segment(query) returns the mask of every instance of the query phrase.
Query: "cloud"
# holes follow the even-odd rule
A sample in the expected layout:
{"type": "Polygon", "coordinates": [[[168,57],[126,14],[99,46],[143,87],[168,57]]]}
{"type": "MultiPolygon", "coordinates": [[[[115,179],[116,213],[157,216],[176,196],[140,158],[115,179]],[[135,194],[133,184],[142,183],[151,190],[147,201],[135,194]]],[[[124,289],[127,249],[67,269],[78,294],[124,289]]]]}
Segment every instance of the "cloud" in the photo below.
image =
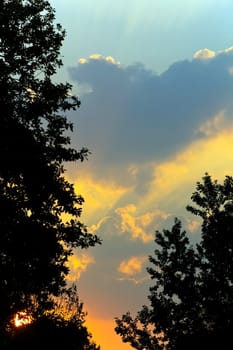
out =
{"type": "Polygon", "coordinates": [[[185,210],[196,184],[207,171],[220,181],[232,172],[233,152],[233,102],[232,98],[233,82],[231,71],[233,64],[233,51],[228,49],[207,60],[199,59],[177,62],[161,75],[156,75],[140,64],[125,66],[116,60],[106,59],[102,56],[87,59],[69,71],[76,83],[89,85],[89,92],[82,96],[82,105],[77,114],[72,115],[74,122],[78,119],[78,133],[74,132],[73,145],[88,145],[92,153],[89,161],[70,169],[69,175],[75,184],[75,189],[84,196],[85,200],[82,218],[90,227],[90,231],[99,235],[103,240],[103,245],[92,250],[94,262],[79,279],[79,290],[88,308],[96,318],[98,313],[107,318],[135,308],[145,302],[148,293],[149,283],[140,267],[144,266],[142,261],[137,263],[136,258],[153,254],[154,246],[153,242],[155,229],[171,228],[174,216],[180,217],[186,230],[191,233],[190,238],[195,240],[200,229],[198,220],[185,210]]]}
{"type": "Polygon", "coordinates": [[[222,112],[220,112],[212,118],[202,123],[198,129],[199,132],[205,136],[212,136],[212,135],[217,133],[220,129],[221,130],[225,120],[224,114],[223,110],[222,112]]]}
{"type": "Polygon", "coordinates": [[[219,52],[221,53],[231,53],[233,50],[233,46],[230,46],[230,47],[222,51],[219,52]]]}
{"type": "MultiPolygon", "coordinates": [[[[192,142],[172,159],[154,165],[154,177],[150,184],[147,195],[143,199],[143,204],[144,210],[153,207],[156,203],[159,209],[170,214],[170,218],[175,216],[190,217],[189,219],[193,221],[193,215],[187,213],[185,210],[186,205],[191,203],[191,195],[195,189],[196,182],[200,180],[206,171],[212,176],[220,181],[227,175],[232,175],[232,170],[233,156],[232,152],[233,144],[233,127],[227,128],[213,134],[207,138],[196,140],[192,142]]],[[[164,221],[159,223],[160,227],[167,223],[164,221]]],[[[187,223],[187,228],[190,227],[187,223]]]]}
{"type": "Polygon", "coordinates": [[[192,233],[198,230],[200,227],[201,226],[200,221],[187,219],[187,227],[189,231],[190,232],[192,233]]]}
{"type": "MultiPolygon", "coordinates": [[[[193,141],[179,152],[169,159],[158,162],[149,163],[148,167],[144,164],[128,165],[128,176],[131,182],[130,186],[116,186],[112,180],[112,176],[109,176],[109,181],[93,174],[91,178],[85,173],[77,178],[75,185],[77,192],[82,194],[85,199],[82,218],[90,227],[90,231],[100,235],[106,245],[106,240],[115,237],[144,244],[150,244],[155,230],[170,226],[173,221],[174,216],[180,215],[183,217],[188,215],[185,210],[186,205],[190,203],[190,198],[196,184],[207,171],[216,178],[220,180],[232,173],[233,156],[232,152],[233,144],[233,127],[222,127],[224,113],[220,113],[199,127],[204,135],[201,139],[193,141]]],[[[190,230],[190,224],[184,220],[187,229],[190,230]]],[[[117,179],[121,174],[116,170],[115,174],[117,179]]],[[[191,213],[189,220],[194,221],[191,213]]],[[[119,250],[121,244],[119,239],[119,250]]]]}
{"type": "MultiPolygon", "coordinates": [[[[74,144],[84,144],[88,146],[92,153],[85,171],[106,180],[110,179],[123,186],[130,186],[135,176],[145,176],[145,184],[147,176],[152,176],[148,171],[140,174],[141,168],[136,172],[131,172],[140,164],[148,165],[172,157],[193,141],[205,137],[209,137],[210,123],[212,128],[223,128],[227,125],[232,123],[232,104],[233,78],[231,73],[233,60],[233,53],[231,48],[215,55],[209,60],[196,59],[176,62],[166,71],[160,75],[156,75],[141,64],[126,66],[111,57],[96,54],[86,59],[82,59],[78,65],[69,69],[70,77],[80,86],[85,85],[90,87],[89,92],[81,97],[81,107],[78,112],[78,131],[83,130],[80,134],[74,133],[73,138],[74,144]],[[224,119],[219,117],[224,112],[224,119]]],[[[77,116],[73,113],[74,124],[77,120],[77,116]]],[[[204,53],[210,55],[210,50],[204,53]]]]}
{"type": "Polygon", "coordinates": [[[135,256],[131,257],[127,260],[122,261],[119,266],[118,269],[119,272],[125,275],[132,276],[133,276],[140,273],[142,270],[143,264],[149,259],[146,257],[138,256],[135,256]]]}
{"type": "Polygon", "coordinates": [[[84,253],[77,255],[73,255],[70,257],[68,265],[70,270],[67,279],[70,282],[76,282],[80,277],[82,273],[86,271],[89,265],[94,263],[95,261],[93,257],[87,254],[82,254],[84,253]]]}
{"type": "Polygon", "coordinates": [[[91,62],[89,61],[103,61],[107,63],[115,64],[116,65],[120,65],[120,61],[116,61],[112,56],[104,56],[100,54],[93,54],[88,57],[90,58],[80,58],[79,61],[80,64],[87,64],[91,62]]]}
{"type": "Polygon", "coordinates": [[[207,48],[201,49],[195,52],[193,56],[194,59],[201,59],[206,60],[214,58],[218,55],[231,53],[233,50],[233,46],[230,47],[224,50],[216,51],[211,50],[207,48]]]}
{"type": "Polygon", "coordinates": [[[114,207],[119,199],[126,194],[130,190],[131,186],[127,187],[120,184],[116,184],[113,179],[109,178],[109,179],[104,178],[102,182],[101,178],[96,181],[95,174],[87,173],[84,170],[83,176],[80,176],[81,171],[81,167],[78,175],[75,167],[70,169],[68,179],[74,184],[76,193],[82,195],[85,200],[83,207],[82,217],[88,225],[98,222],[100,217],[102,218],[106,216],[108,212],[114,207]],[[88,210],[86,210],[86,206],[88,206],[88,210]]]}
{"type": "MultiPolygon", "coordinates": [[[[143,242],[140,238],[136,239],[132,239],[130,233],[121,233],[121,218],[112,210],[109,215],[94,224],[92,227],[95,233],[103,239],[103,245],[94,248],[91,252],[94,256],[95,262],[92,266],[85,271],[78,282],[80,297],[84,300],[87,307],[95,316],[101,314],[102,317],[110,317],[114,318],[119,312],[122,313],[136,303],[141,304],[142,297],[147,295],[148,287],[147,289],[148,279],[144,270],[135,275],[129,276],[119,273],[118,268],[122,261],[127,261],[130,256],[147,256],[153,252],[153,242],[143,242]],[[132,300],[132,294],[134,297],[132,300]]],[[[152,234],[155,228],[151,228],[152,234]]]]}
{"type": "Polygon", "coordinates": [[[152,227],[152,223],[155,228],[155,222],[157,218],[167,219],[168,215],[167,213],[157,210],[153,212],[147,212],[141,215],[135,215],[137,210],[136,206],[133,204],[129,204],[129,205],[115,210],[116,214],[120,217],[121,221],[121,232],[126,233],[130,235],[131,239],[140,239],[142,242],[147,243],[154,240],[154,237],[152,227]]]}
{"type": "Polygon", "coordinates": [[[210,59],[214,58],[216,56],[216,52],[208,49],[206,48],[204,49],[199,50],[196,52],[195,53],[193,57],[196,59],[204,59],[202,60],[210,59]]]}
{"type": "MultiPolygon", "coordinates": [[[[103,245],[95,248],[92,252],[96,263],[85,271],[85,278],[80,278],[79,285],[81,296],[86,301],[88,308],[95,315],[101,314],[105,317],[112,317],[126,310],[135,309],[135,304],[139,307],[145,302],[150,282],[145,278],[145,274],[141,272],[136,273],[137,268],[133,268],[135,260],[130,261],[130,257],[143,257],[152,255],[155,248],[152,238],[156,229],[171,228],[175,215],[182,219],[183,227],[191,234],[189,239],[196,240],[201,226],[197,218],[185,211],[186,204],[191,204],[191,195],[194,191],[196,182],[200,180],[207,170],[212,176],[220,181],[228,174],[232,173],[233,156],[232,152],[233,146],[233,128],[225,128],[207,137],[193,141],[172,158],[154,164],[152,177],[148,184],[148,190],[142,197],[137,197],[132,189],[122,195],[107,208],[104,217],[100,205],[99,220],[95,220],[99,215],[95,215],[91,229],[103,239],[103,245]],[[119,272],[120,265],[122,271],[131,272],[135,271],[135,275],[119,272]],[[99,303],[93,301],[93,286],[95,286],[95,299],[99,303]]],[[[107,187],[106,183],[100,183],[96,177],[97,186],[107,187]]],[[[132,173],[139,172],[139,164],[136,169],[132,169],[132,173]]],[[[85,184],[85,178],[82,178],[83,184],[85,184]]]]}
{"type": "Polygon", "coordinates": [[[142,277],[127,277],[129,276],[124,277],[120,277],[119,276],[118,281],[124,282],[127,281],[136,285],[138,285],[143,283],[148,280],[149,280],[149,276],[146,275],[142,277]]]}

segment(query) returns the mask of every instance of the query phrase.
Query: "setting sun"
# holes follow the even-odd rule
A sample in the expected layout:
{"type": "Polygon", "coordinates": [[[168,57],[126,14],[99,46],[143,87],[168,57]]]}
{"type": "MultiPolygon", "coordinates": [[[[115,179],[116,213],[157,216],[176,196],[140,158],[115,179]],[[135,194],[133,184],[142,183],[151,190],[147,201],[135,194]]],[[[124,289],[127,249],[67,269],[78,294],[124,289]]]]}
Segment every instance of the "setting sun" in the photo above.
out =
{"type": "Polygon", "coordinates": [[[18,327],[29,324],[32,322],[32,317],[25,312],[26,311],[20,311],[22,312],[18,312],[15,317],[14,322],[15,326],[18,327]]]}

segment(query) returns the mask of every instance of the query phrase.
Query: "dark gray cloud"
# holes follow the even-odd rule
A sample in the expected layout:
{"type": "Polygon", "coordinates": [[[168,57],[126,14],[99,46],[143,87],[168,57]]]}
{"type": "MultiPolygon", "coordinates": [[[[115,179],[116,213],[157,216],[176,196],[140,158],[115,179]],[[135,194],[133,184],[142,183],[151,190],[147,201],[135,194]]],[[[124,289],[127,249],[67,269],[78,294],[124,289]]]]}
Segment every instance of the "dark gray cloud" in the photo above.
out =
{"type": "Polygon", "coordinates": [[[84,63],[69,69],[70,76],[80,87],[86,84],[91,88],[91,92],[83,95],[81,99],[82,104],[78,114],[78,122],[80,133],[78,137],[79,142],[88,145],[93,154],[90,164],[98,173],[101,167],[103,175],[105,170],[112,171],[131,163],[154,161],[163,159],[172,155],[192,140],[203,135],[196,132],[200,124],[212,117],[221,110],[225,110],[230,115],[232,109],[233,77],[230,73],[230,69],[233,64],[233,53],[231,51],[221,53],[210,59],[197,59],[181,61],[174,64],[163,74],[157,75],[146,69],[141,63],[130,66],[124,66],[113,62],[102,57],[88,59],[84,63]]]}

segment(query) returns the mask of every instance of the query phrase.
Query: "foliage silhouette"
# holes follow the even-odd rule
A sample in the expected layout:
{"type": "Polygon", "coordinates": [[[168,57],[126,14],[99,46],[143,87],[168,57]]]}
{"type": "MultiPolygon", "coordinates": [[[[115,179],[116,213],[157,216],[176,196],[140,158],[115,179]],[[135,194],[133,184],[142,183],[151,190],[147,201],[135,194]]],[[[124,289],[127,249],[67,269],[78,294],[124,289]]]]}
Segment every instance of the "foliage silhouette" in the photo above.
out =
{"type": "Polygon", "coordinates": [[[5,333],[3,344],[0,349],[9,350],[18,348],[22,348],[26,350],[47,348],[59,350],[69,349],[72,350],[98,350],[101,348],[92,341],[92,336],[88,331],[85,325],[85,320],[86,314],[83,310],[83,305],[79,300],[76,287],[74,285],[72,288],[68,289],[56,299],[56,306],[54,310],[46,312],[35,319],[29,324],[15,328],[13,324],[9,331],[5,333]]]}
{"type": "Polygon", "coordinates": [[[193,205],[187,205],[187,210],[201,219],[201,237],[199,243],[191,245],[187,233],[183,231],[181,222],[176,218],[173,227],[169,230],[157,231],[155,237],[156,248],[153,256],[149,256],[149,260],[152,266],[147,269],[150,276],[154,282],[149,295],[150,306],[143,306],[142,310],[138,312],[134,319],[128,311],[120,318],[116,318],[116,333],[120,335],[123,341],[130,343],[135,349],[161,349],[165,347],[169,350],[200,349],[222,350],[231,349],[233,345],[232,337],[233,327],[233,178],[227,175],[222,185],[206,173],[201,182],[197,183],[196,190],[191,197],[193,205]]]}
{"type": "Polygon", "coordinates": [[[83,198],[75,193],[74,185],[66,180],[64,164],[71,161],[84,160],[88,157],[89,150],[83,147],[78,151],[72,148],[69,134],[73,131],[73,126],[66,116],[66,112],[77,109],[80,104],[79,99],[71,94],[72,86],[68,83],[54,83],[53,76],[61,65],[60,50],[65,34],[60,25],[54,24],[55,12],[47,0],[1,0],[0,5],[0,71],[0,106],[1,110],[0,131],[0,297],[0,330],[7,326],[8,322],[17,311],[39,307],[46,309],[51,304],[50,295],[59,295],[66,286],[66,277],[68,273],[67,260],[77,247],[87,248],[101,242],[98,237],[88,233],[86,226],[80,220],[83,198]]]}

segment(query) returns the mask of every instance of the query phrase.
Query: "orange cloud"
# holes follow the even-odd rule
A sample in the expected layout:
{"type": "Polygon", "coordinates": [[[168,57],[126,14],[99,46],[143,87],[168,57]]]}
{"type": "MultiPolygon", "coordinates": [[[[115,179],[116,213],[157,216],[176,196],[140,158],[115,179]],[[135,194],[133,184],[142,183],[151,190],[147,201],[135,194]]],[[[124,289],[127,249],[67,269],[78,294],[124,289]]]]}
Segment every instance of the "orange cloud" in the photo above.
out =
{"type": "Polygon", "coordinates": [[[118,208],[115,211],[121,219],[121,231],[124,233],[129,233],[132,239],[139,239],[146,243],[154,240],[154,236],[150,228],[147,230],[149,226],[155,219],[157,217],[167,218],[168,214],[159,210],[156,210],[152,212],[147,212],[141,215],[136,216],[137,209],[134,204],[130,204],[124,207],[118,208]]]}
{"type": "Polygon", "coordinates": [[[170,212],[173,217],[180,208],[184,209],[187,204],[190,203],[190,198],[192,193],[195,189],[195,185],[203,176],[206,171],[213,177],[221,181],[227,175],[232,175],[233,153],[232,154],[233,145],[233,128],[230,128],[219,131],[204,139],[199,140],[192,143],[176,155],[172,160],[160,163],[154,166],[154,177],[150,185],[150,189],[147,195],[143,200],[143,204],[144,210],[151,207],[156,203],[160,208],[170,212]]]}
{"type": "Polygon", "coordinates": [[[140,273],[142,270],[143,265],[148,259],[147,257],[141,256],[134,256],[126,260],[122,261],[119,266],[118,269],[119,272],[131,276],[140,273]]]}
{"type": "MultiPolygon", "coordinates": [[[[180,211],[184,212],[185,207],[190,201],[191,194],[194,191],[196,182],[199,181],[207,170],[211,176],[216,178],[220,181],[227,175],[231,175],[232,171],[233,157],[233,128],[230,127],[223,129],[224,116],[224,112],[221,112],[206,123],[200,126],[200,130],[207,136],[192,143],[175,155],[173,159],[152,165],[151,162],[149,171],[154,168],[150,183],[148,183],[148,190],[143,196],[138,199],[132,186],[119,186],[111,180],[105,182],[84,173],[75,183],[75,188],[77,193],[81,193],[85,200],[83,208],[82,220],[89,226],[92,233],[111,215],[111,211],[116,207],[118,202],[124,203],[126,199],[132,203],[115,209],[117,230],[117,234],[127,234],[133,239],[139,239],[143,242],[147,243],[154,240],[154,230],[160,227],[161,221],[166,220],[170,216],[179,215],[180,211]]],[[[136,164],[133,166],[129,167],[130,171],[128,176],[135,177],[142,167],[145,173],[145,164],[136,164]]],[[[136,186],[136,181],[144,181],[139,178],[131,182],[136,186]]],[[[189,227],[194,231],[194,224],[188,223],[189,227]]],[[[118,177],[117,170],[114,176],[118,177]]]]}
{"type": "Polygon", "coordinates": [[[99,181],[84,173],[78,180],[74,182],[76,192],[81,194],[84,198],[85,202],[83,206],[83,212],[82,216],[84,221],[88,225],[98,221],[102,218],[106,216],[106,212],[108,212],[115,204],[129,189],[122,186],[118,186],[110,181],[108,182],[103,182],[99,181]]]}
{"type": "Polygon", "coordinates": [[[187,224],[186,222],[188,230],[192,233],[193,232],[194,232],[199,228],[201,224],[200,225],[200,221],[195,220],[191,220],[187,219],[187,224]]]}
{"type": "Polygon", "coordinates": [[[93,257],[87,254],[82,253],[81,255],[74,255],[70,257],[68,265],[70,270],[67,280],[70,282],[76,282],[80,277],[81,273],[85,272],[90,264],[93,264],[95,261],[93,257]]]}

